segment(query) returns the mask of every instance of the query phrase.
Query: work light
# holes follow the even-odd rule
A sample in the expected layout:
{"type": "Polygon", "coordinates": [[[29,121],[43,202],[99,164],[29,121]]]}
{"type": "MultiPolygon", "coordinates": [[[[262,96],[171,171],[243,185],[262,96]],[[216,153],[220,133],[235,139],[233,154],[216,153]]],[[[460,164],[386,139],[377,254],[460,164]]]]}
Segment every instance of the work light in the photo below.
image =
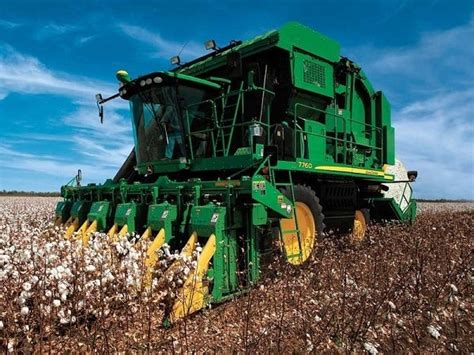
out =
{"type": "Polygon", "coordinates": [[[172,65],[178,65],[182,62],[181,61],[179,56],[174,56],[170,58],[170,61],[172,65]]]}
{"type": "Polygon", "coordinates": [[[217,48],[217,46],[215,40],[212,39],[205,42],[205,49],[208,50],[216,50],[217,48]]]}

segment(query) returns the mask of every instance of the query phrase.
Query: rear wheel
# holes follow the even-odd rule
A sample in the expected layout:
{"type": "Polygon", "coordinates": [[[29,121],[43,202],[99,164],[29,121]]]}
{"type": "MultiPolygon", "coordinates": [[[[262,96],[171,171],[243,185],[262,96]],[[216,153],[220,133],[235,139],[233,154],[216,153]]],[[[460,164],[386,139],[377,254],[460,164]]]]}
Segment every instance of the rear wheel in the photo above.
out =
{"type": "Polygon", "coordinates": [[[365,208],[355,211],[354,217],[354,221],[351,236],[350,238],[352,243],[359,244],[365,240],[367,232],[367,227],[370,221],[369,210],[365,208]]]}
{"type": "MultiPolygon", "coordinates": [[[[286,218],[280,219],[280,229],[281,233],[280,238],[282,245],[284,251],[290,264],[297,265],[303,264],[310,256],[317,244],[318,237],[320,237],[324,227],[322,209],[318,198],[312,189],[303,185],[297,185],[293,187],[295,202],[295,206],[292,218],[286,218]],[[300,238],[298,238],[297,225],[300,232],[300,238]]],[[[285,196],[291,199],[291,191],[288,187],[284,192],[285,196]]]]}

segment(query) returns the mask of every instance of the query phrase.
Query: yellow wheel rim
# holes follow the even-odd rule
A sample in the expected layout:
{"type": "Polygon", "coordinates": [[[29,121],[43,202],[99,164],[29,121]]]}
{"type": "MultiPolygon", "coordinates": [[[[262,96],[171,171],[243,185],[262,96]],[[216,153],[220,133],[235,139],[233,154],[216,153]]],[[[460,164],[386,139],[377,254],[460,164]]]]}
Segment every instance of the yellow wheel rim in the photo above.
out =
{"type": "Polygon", "coordinates": [[[367,227],[365,217],[362,211],[358,210],[355,213],[352,234],[351,238],[353,242],[358,243],[362,242],[365,238],[367,227]]]}
{"type": "Polygon", "coordinates": [[[281,238],[285,252],[288,258],[288,262],[294,265],[299,265],[305,262],[311,254],[315,244],[316,236],[316,224],[312,213],[309,207],[304,202],[296,202],[296,216],[301,236],[301,248],[296,229],[296,222],[294,217],[280,220],[280,227],[283,234],[281,238]]]}

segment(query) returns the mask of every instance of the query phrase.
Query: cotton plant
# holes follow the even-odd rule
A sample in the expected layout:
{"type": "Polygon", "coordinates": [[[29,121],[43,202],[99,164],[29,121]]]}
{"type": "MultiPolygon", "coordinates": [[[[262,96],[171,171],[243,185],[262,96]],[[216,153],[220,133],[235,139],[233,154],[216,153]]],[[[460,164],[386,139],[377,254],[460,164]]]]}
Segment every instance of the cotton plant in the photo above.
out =
{"type": "MultiPolygon", "coordinates": [[[[106,234],[97,232],[92,235],[88,245],[84,246],[81,240],[74,238],[68,240],[64,239],[64,227],[54,226],[51,222],[52,203],[41,203],[33,208],[25,199],[20,201],[0,210],[0,281],[2,285],[4,297],[14,299],[13,307],[6,307],[0,313],[0,329],[7,329],[9,334],[15,334],[12,344],[27,333],[42,326],[52,332],[59,326],[71,326],[92,316],[96,318],[106,317],[112,313],[118,302],[134,302],[141,297],[146,301],[151,299],[144,296],[142,283],[144,279],[145,271],[144,263],[148,243],[138,246],[134,243],[135,235],[127,235],[117,240],[111,240],[106,234]],[[44,323],[48,323],[48,327],[44,327],[44,323]]],[[[197,264],[200,247],[189,257],[181,256],[178,251],[171,251],[171,247],[167,244],[157,251],[160,260],[152,284],[152,288],[157,285],[161,276],[167,275],[166,287],[154,297],[159,300],[175,295],[197,264]],[[180,266],[166,275],[166,270],[176,261],[180,266]]]]}

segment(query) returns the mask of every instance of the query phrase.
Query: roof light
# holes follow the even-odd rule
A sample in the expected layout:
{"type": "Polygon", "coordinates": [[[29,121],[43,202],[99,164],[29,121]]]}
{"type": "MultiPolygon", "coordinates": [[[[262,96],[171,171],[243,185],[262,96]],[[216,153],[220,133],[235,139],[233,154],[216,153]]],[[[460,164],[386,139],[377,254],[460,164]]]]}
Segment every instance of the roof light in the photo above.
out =
{"type": "Polygon", "coordinates": [[[217,45],[215,41],[215,40],[212,39],[205,42],[205,49],[208,50],[214,50],[218,49],[217,45]]]}
{"type": "Polygon", "coordinates": [[[116,74],[116,78],[122,83],[124,84],[130,82],[131,80],[131,79],[127,71],[123,70],[118,70],[116,74]]]}
{"type": "Polygon", "coordinates": [[[179,56],[174,56],[170,58],[170,61],[172,65],[180,65],[181,61],[179,56]]]}
{"type": "Polygon", "coordinates": [[[140,86],[144,87],[146,84],[145,80],[141,80],[140,82],[140,86]]]}
{"type": "Polygon", "coordinates": [[[160,77],[155,77],[154,79],[153,77],[153,82],[157,84],[158,84],[162,83],[163,79],[160,77]]]}
{"type": "Polygon", "coordinates": [[[152,79],[151,78],[147,78],[146,80],[146,84],[149,85],[152,83],[152,79]]]}

